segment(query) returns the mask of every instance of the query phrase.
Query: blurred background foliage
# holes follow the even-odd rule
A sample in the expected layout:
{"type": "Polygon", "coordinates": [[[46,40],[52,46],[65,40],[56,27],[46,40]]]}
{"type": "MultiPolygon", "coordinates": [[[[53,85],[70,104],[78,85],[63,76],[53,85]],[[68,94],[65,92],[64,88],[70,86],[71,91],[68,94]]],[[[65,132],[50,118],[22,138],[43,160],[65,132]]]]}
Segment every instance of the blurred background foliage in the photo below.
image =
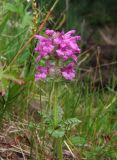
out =
{"type": "MultiPolygon", "coordinates": [[[[79,23],[81,23],[84,18],[91,26],[95,27],[99,27],[103,26],[107,24],[112,25],[112,24],[115,25],[117,24],[116,14],[117,10],[117,1],[115,0],[96,0],[98,1],[92,0],[60,0],[58,6],[57,4],[57,8],[54,13],[54,14],[58,16],[56,17],[57,19],[60,15],[60,13],[64,12],[64,13],[66,12],[67,17],[67,21],[66,21],[68,29],[75,27],[78,27],[79,23]]],[[[51,0],[49,2],[49,4],[47,0],[37,0],[38,4],[39,2],[41,6],[46,6],[54,2],[51,0]]]]}
{"type": "Polygon", "coordinates": [[[69,14],[68,18],[71,14],[72,18],[74,17],[77,18],[77,21],[73,20],[72,24],[74,24],[80,20],[79,24],[84,18],[92,27],[100,27],[106,25],[104,24],[109,24],[109,25],[117,23],[116,15],[117,7],[117,1],[115,0],[105,0],[107,1],[101,0],[96,0],[98,1],[92,0],[73,0],[71,1],[69,0],[69,6],[70,12],[69,10],[69,14]]]}

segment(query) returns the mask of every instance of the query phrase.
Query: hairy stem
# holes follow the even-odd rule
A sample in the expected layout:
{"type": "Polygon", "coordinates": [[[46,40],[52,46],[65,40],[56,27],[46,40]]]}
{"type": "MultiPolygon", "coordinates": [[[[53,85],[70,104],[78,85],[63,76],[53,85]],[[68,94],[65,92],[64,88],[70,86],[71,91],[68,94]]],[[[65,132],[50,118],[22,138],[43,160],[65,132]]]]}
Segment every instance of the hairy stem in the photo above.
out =
{"type": "MultiPolygon", "coordinates": [[[[59,111],[58,106],[59,108],[58,99],[58,92],[59,94],[58,90],[59,90],[58,82],[54,82],[54,101],[53,112],[54,124],[54,128],[55,130],[58,126],[59,120],[59,111]]],[[[54,146],[57,153],[57,156],[58,160],[63,160],[62,145],[62,139],[60,138],[56,139],[55,138],[55,142],[54,146]]]]}

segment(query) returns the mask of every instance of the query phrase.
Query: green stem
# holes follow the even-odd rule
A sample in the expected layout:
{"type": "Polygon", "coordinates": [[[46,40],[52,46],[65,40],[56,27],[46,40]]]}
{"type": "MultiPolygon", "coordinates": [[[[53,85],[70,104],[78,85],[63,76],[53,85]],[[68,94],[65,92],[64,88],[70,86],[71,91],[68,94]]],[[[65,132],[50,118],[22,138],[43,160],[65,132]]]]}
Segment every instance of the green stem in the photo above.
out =
{"type": "MultiPolygon", "coordinates": [[[[58,100],[58,90],[59,88],[57,83],[59,82],[54,82],[54,101],[53,112],[54,124],[54,128],[55,130],[58,126],[59,118],[59,112],[58,105],[59,107],[58,100]]],[[[56,139],[55,140],[55,144],[54,145],[55,147],[54,148],[57,152],[57,156],[58,160],[63,160],[62,144],[62,139],[60,138],[56,139]]]]}
{"type": "Polygon", "coordinates": [[[54,120],[54,127],[55,129],[58,125],[58,87],[55,81],[54,83],[54,106],[53,110],[54,120]]]}
{"type": "Polygon", "coordinates": [[[57,143],[58,147],[57,150],[58,148],[57,152],[58,160],[63,160],[63,156],[62,145],[62,138],[59,138],[58,141],[58,145],[57,143]]]}

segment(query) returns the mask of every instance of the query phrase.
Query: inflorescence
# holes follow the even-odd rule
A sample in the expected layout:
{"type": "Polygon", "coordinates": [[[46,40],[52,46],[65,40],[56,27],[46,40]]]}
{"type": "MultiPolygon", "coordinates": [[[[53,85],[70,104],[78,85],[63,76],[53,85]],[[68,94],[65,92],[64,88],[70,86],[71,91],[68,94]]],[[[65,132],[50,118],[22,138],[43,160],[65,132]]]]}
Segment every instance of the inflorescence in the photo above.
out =
{"type": "Polygon", "coordinates": [[[39,41],[38,42],[34,51],[38,53],[38,55],[36,59],[36,63],[38,64],[37,68],[36,66],[37,71],[35,75],[35,79],[36,81],[40,80],[44,80],[49,75],[57,75],[55,76],[61,75],[67,80],[73,80],[75,77],[75,68],[80,50],[79,46],[77,42],[78,41],[81,39],[80,36],[73,36],[73,35],[75,32],[75,30],[72,30],[66,33],[62,32],[55,32],[57,31],[47,29],[44,36],[39,35],[35,35],[35,39],[39,41]],[[39,65],[42,60],[44,63],[45,61],[44,65],[39,65]]]}

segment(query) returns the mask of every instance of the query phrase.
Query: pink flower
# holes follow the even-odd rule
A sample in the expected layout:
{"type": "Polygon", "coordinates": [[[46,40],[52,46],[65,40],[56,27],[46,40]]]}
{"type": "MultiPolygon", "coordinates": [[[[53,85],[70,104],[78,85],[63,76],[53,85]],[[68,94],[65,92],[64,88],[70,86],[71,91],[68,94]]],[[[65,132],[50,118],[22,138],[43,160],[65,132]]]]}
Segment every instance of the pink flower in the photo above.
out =
{"type": "MultiPolygon", "coordinates": [[[[75,34],[75,30],[71,30],[73,31],[70,31],[65,34],[62,32],[63,33],[59,33],[59,34],[55,39],[54,37],[54,41],[55,45],[58,45],[56,52],[59,57],[64,60],[66,60],[70,59],[70,58],[74,60],[74,58],[72,58],[77,56],[75,55],[81,52],[80,51],[80,50],[78,45],[76,41],[79,40],[80,40],[80,36],[71,36],[74,32],[75,34]]],[[[76,59],[75,57],[75,62],[76,60],[76,59]]]]}
{"type": "Polygon", "coordinates": [[[42,66],[38,66],[37,69],[38,71],[35,75],[35,79],[36,81],[40,80],[44,80],[47,76],[49,72],[48,69],[48,67],[43,66],[45,67],[42,66]]]}
{"type": "Polygon", "coordinates": [[[73,30],[70,30],[72,31],[68,31],[65,35],[65,36],[69,36],[68,37],[75,33],[77,31],[73,30]]]}
{"type": "Polygon", "coordinates": [[[51,75],[56,75],[55,72],[61,73],[64,78],[68,80],[71,80],[75,78],[75,68],[74,66],[77,62],[79,52],[80,54],[80,49],[78,44],[77,41],[80,40],[80,36],[74,36],[75,30],[72,30],[66,33],[62,32],[55,32],[57,31],[47,29],[45,32],[45,36],[36,35],[35,38],[36,39],[38,40],[35,50],[38,54],[36,61],[37,63],[41,61],[42,59],[45,61],[44,57],[46,57],[46,61],[50,62],[49,63],[49,66],[46,62],[45,64],[46,66],[44,67],[40,66],[38,67],[38,71],[35,75],[35,80],[42,80],[46,78],[48,74],[55,73],[51,75]],[[66,61],[70,61],[71,62],[69,65],[65,66],[66,61]],[[54,66],[52,65],[53,63],[54,65],[54,66]],[[66,67],[61,67],[64,66],[66,67]]]}
{"type": "Polygon", "coordinates": [[[72,50],[66,49],[67,48],[64,48],[56,50],[57,54],[59,57],[60,58],[64,60],[69,60],[67,59],[72,58],[73,53],[72,50]]]}
{"type": "Polygon", "coordinates": [[[56,31],[47,29],[45,33],[46,34],[49,36],[52,36],[55,32],[56,31]]]}
{"type": "Polygon", "coordinates": [[[70,64],[65,67],[61,69],[61,73],[63,77],[67,80],[73,80],[75,77],[75,72],[74,65],[72,64],[70,64]]]}
{"type": "Polygon", "coordinates": [[[51,39],[40,36],[39,37],[38,35],[34,37],[40,41],[38,42],[36,47],[35,50],[35,51],[39,53],[40,57],[44,57],[50,54],[51,54],[54,49],[54,45],[52,44],[52,40],[51,39]]]}

